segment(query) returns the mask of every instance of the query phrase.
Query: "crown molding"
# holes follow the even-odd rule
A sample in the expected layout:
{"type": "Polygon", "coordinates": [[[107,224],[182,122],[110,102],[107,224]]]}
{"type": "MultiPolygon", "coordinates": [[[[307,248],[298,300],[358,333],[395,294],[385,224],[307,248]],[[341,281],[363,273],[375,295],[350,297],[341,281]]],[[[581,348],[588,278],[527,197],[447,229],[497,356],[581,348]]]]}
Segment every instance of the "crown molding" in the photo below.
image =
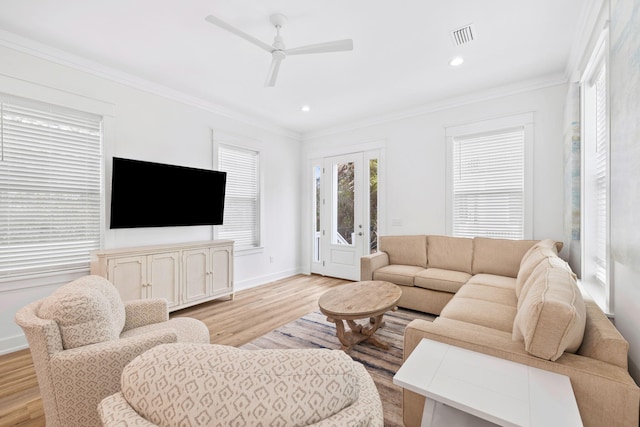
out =
{"type": "Polygon", "coordinates": [[[356,130],[382,124],[414,117],[449,109],[480,102],[559,85],[567,83],[568,79],[564,73],[560,73],[543,77],[481,91],[474,92],[463,96],[451,98],[389,113],[385,113],[358,121],[353,121],[346,124],[325,129],[301,134],[303,142],[319,138],[356,130]]]}
{"type": "Polygon", "coordinates": [[[580,68],[585,56],[587,48],[602,10],[607,4],[608,0],[587,0],[579,12],[580,14],[573,40],[572,46],[566,66],[565,70],[565,74],[570,81],[575,82],[579,81],[581,72],[580,68]]]}
{"type": "Polygon", "coordinates": [[[80,71],[85,72],[121,84],[175,101],[210,112],[216,115],[246,124],[282,136],[300,141],[302,137],[300,133],[275,125],[266,119],[230,108],[150,81],[68,52],[21,36],[4,30],[0,30],[0,46],[14,50],[80,71]]]}

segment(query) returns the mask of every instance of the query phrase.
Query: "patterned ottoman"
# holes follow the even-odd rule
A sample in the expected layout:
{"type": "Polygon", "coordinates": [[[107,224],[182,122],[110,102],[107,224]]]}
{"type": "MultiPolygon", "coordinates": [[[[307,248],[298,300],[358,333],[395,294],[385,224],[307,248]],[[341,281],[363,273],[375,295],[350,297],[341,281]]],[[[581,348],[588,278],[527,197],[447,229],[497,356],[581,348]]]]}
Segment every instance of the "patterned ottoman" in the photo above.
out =
{"type": "Polygon", "coordinates": [[[362,365],[354,361],[342,351],[320,349],[244,350],[222,345],[177,343],[156,346],[131,361],[124,369],[121,383],[122,391],[105,398],[98,407],[103,426],[200,426],[204,425],[227,426],[301,426],[305,425],[326,426],[383,426],[382,406],[375,384],[362,365]]]}

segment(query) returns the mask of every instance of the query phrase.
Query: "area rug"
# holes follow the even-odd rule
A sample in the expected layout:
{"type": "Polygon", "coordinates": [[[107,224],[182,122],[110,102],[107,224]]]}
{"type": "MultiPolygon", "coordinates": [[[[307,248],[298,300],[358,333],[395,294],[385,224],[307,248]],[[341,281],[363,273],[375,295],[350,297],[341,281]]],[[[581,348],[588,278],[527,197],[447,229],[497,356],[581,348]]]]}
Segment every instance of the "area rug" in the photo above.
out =
{"type": "MultiPolygon", "coordinates": [[[[403,349],[403,334],[405,326],[412,320],[418,318],[431,321],[436,317],[411,310],[399,309],[384,316],[385,325],[376,332],[376,336],[390,345],[390,350],[384,350],[365,342],[357,345],[348,353],[353,359],[363,364],[374,380],[382,400],[385,423],[385,427],[402,427],[402,389],[392,383],[392,379],[402,363],[403,349]]],[[[241,347],[245,349],[306,348],[320,348],[339,349],[341,346],[336,336],[335,324],[327,321],[326,316],[317,311],[296,320],[250,342],[241,347]]]]}

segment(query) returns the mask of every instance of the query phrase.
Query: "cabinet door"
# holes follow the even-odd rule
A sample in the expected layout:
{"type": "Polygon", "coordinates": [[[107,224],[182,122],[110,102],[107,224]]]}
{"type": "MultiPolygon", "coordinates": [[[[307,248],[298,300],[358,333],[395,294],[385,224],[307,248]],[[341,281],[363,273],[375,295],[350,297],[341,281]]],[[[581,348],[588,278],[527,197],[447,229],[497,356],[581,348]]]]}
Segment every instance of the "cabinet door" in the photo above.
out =
{"type": "Polygon", "coordinates": [[[168,302],[168,307],[170,308],[178,305],[180,301],[179,289],[179,261],[180,257],[179,252],[173,252],[169,253],[161,253],[147,256],[148,290],[147,298],[165,298],[168,302]]]}
{"type": "Polygon", "coordinates": [[[232,291],[232,275],[231,267],[232,253],[230,248],[211,248],[212,276],[212,291],[213,295],[224,294],[232,291]]]}
{"type": "Polygon", "coordinates": [[[209,248],[197,249],[183,251],[183,266],[184,270],[183,275],[183,287],[182,303],[186,303],[206,298],[211,294],[210,289],[210,273],[209,248]]]}
{"type": "Polygon", "coordinates": [[[113,258],[108,260],[108,265],[107,278],[118,290],[123,301],[128,301],[138,299],[147,298],[146,256],[139,256],[137,257],[129,257],[113,258]]]}

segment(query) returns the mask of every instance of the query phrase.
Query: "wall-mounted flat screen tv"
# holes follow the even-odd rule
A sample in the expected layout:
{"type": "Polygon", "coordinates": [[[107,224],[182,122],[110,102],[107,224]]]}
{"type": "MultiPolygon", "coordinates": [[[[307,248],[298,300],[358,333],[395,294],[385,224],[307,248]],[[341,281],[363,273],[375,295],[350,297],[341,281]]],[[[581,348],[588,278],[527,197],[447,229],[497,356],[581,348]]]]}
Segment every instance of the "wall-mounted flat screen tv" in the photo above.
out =
{"type": "Polygon", "coordinates": [[[223,221],[226,179],[226,172],[216,171],[114,157],[112,173],[110,229],[125,228],[212,225],[221,225],[223,221]]]}

